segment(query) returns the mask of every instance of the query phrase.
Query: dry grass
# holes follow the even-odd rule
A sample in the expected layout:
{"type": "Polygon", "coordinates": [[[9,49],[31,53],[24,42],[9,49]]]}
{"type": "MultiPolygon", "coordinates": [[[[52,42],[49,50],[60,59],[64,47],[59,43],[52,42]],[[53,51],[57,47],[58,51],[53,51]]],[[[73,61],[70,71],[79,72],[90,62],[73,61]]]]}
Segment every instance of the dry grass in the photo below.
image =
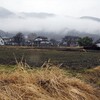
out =
{"type": "Polygon", "coordinates": [[[37,70],[33,69],[34,70],[28,69],[22,66],[24,65],[19,63],[16,70],[12,71],[8,73],[4,73],[6,72],[0,74],[0,100],[100,100],[100,91],[85,83],[78,79],[71,77],[67,75],[67,77],[65,71],[59,68],[60,67],[46,65],[46,66],[44,69],[43,67],[37,70]]]}
{"type": "Polygon", "coordinates": [[[97,66],[97,67],[86,70],[86,72],[85,73],[81,73],[82,76],[86,81],[91,83],[99,87],[100,89],[100,66],[97,66]]]}
{"type": "Polygon", "coordinates": [[[98,66],[93,69],[96,70],[100,71],[100,66],[98,66]]]}

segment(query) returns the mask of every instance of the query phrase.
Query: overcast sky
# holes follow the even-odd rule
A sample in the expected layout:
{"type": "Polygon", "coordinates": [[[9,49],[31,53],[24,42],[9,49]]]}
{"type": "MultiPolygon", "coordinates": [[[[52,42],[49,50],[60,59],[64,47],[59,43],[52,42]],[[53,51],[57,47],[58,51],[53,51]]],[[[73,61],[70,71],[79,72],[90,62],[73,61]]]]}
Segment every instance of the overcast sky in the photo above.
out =
{"type": "Polygon", "coordinates": [[[10,17],[0,18],[0,29],[6,31],[31,31],[31,32],[35,31],[39,31],[44,30],[48,32],[48,31],[56,33],[62,32],[64,30],[65,34],[67,29],[68,30],[74,29],[80,31],[84,31],[86,32],[95,34],[95,32],[100,34],[100,23],[99,21],[91,20],[87,19],[89,20],[83,19],[85,20],[80,19],[81,16],[89,16],[96,17],[100,18],[100,0],[0,0],[0,7],[3,8],[1,7],[8,9],[8,10],[16,13],[15,16],[13,15],[10,17]],[[23,13],[17,13],[20,12],[36,12],[36,13],[33,13],[33,15],[35,14],[35,17],[33,16],[32,17],[32,13],[26,13],[26,15],[23,15],[23,13]],[[56,14],[56,16],[50,16],[49,14],[45,15],[45,13],[51,13],[56,14]],[[41,14],[42,14],[47,17],[41,17],[41,14]],[[44,13],[38,13],[40,12],[44,12],[44,13]],[[31,17],[27,16],[30,15],[31,17]],[[38,16],[40,17],[37,17],[38,16]]]}
{"type": "Polygon", "coordinates": [[[0,0],[0,6],[8,9],[15,12],[42,12],[53,13],[61,15],[73,16],[76,17],[85,16],[89,16],[100,17],[100,12],[99,14],[100,6],[100,0],[0,0]]]}

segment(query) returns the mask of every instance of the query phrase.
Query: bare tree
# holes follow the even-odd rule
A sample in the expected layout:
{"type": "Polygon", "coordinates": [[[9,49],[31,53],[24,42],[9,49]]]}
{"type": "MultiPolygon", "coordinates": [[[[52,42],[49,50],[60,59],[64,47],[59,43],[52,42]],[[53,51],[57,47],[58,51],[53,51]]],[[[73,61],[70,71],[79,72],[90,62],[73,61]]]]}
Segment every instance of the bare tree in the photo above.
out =
{"type": "Polygon", "coordinates": [[[28,40],[30,40],[32,42],[37,36],[37,34],[35,33],[30,33],[28,36],[28,40]]]}
{"type": "Polygon", "coordinates": [[[32,44],[33,47],[33,43],[34,39],[38,36],[37,35],[36,33],[31,33],[29,34],[28,35],[28,39],[32,44]]]}
{"type": "Polygon", "coordinates": [[[13,38],[14,38],[14,42],[18,44],[20,46],[24,44],[25,40],[24,35],[20,32],[16,34],[13,38]]]}

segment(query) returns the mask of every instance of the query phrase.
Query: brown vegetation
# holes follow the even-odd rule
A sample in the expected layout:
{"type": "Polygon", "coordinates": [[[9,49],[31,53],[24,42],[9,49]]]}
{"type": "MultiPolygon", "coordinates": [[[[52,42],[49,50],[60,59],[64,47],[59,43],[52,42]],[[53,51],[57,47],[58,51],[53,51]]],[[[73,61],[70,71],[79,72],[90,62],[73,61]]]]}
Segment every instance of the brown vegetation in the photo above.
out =
{"type": "Polygon", "coordinates": [[[82,72],[81,74],[83,78],[84,79],[88,82],[100,88],[100,66],[86,70],[83,74],[82,72]]]}
{"type": "Polygon", "coordinates": [[[23,65],[24,64],[19,63],[16,69],[12,70],[14,71],[2,72],[0,75],[0,100],[100,100],[100,91],[85,83],[80,80],[69,76],[68,73],[66,76],[66,72],[62,69],[58,68],[60,67],[46,65],[46,66],[44,69],[43,67],[38,69],[26,69],[27,66],[23,65]]]}

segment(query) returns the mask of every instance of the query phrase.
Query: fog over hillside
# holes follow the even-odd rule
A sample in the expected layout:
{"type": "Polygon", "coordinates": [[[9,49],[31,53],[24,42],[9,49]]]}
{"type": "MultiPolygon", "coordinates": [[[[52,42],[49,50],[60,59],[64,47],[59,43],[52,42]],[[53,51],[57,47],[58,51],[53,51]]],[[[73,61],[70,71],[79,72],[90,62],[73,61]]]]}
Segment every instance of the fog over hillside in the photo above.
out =
{"type": "MultiPolygon", "coordinates": [[[[7,9],[0,7],[0,29],[8,32],[37,32],[37,31],[41,33],[49,33],[49,32],[53,34],[64,34],[64,35],[70,31],[68,30],[76,30],[83,34],[85,31],[85,33],[100,34],[100,20],[99,18],[91,17],[92,16],[85,17],[87,16],[79,17],[71,17],[62,15],[58,15],[51,13],[39,12],[41,13],[33,12],[23,12],[17,13],[10,11],[7,9]]],[[[67,15],[67,14],[68,13],[64,14],[67,15]]],[[[74,35],[74,32],[73,33],[74,35]]]]}

